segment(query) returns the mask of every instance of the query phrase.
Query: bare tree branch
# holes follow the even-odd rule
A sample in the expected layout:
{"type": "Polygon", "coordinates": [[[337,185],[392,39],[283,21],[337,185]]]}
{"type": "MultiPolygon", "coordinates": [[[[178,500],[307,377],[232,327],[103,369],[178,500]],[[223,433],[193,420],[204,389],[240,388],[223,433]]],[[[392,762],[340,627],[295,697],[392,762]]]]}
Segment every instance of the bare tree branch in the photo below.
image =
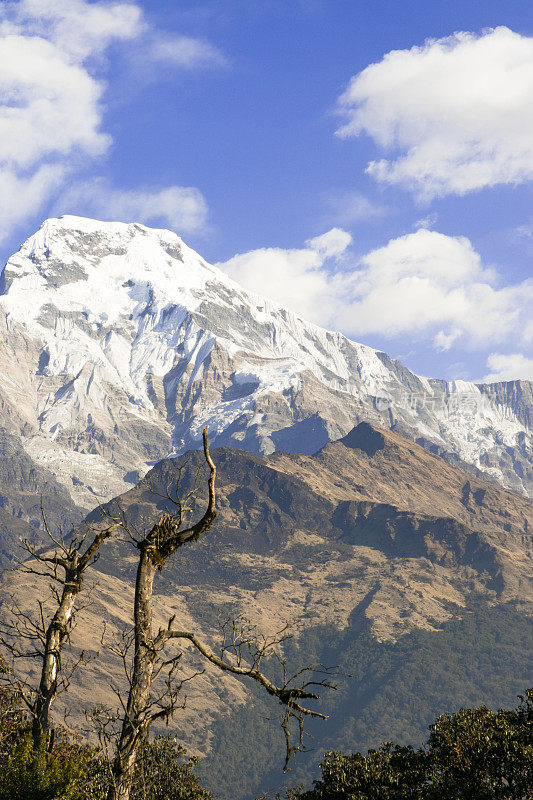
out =
{"type": "Polygon", "coordinates": [[[56,549],[51,552],[40,552],[28,541],[23,541],[23,548],[32,560],[19,562],[18,568],[22,573],[48,579],[50,583],[50,594],[47,598],[37,597],[37,618],[24,611],[13,601],[7,608],[7,618],[0,627],[0,642],[13,660],[24,659],[36,659],[41,662],[39,686],[26,686],[25,700],[32,717],[32,732],[34,748],[38,749],[49,738],[51,729],[50,711],[57,694],[68,689],[73,672],[88,659],[83,651],[68,670],[64,670],[63,653],[65,645],[69,643],[76,614],[80,609],[78,599],[86,570],[96,559],[103,543],[123,526],[123,519],[110,519],[108,514],[102,508],[102,515],[110,523],[100,528],[85,522],[81,529],[74,529],[67,540],[60,527],[56,535],[50,530],[41,496],[41,510],[44,530],[56,549]]]}
{"type": "MultiPolygon", "coordinates": [[[[225,620],[222,626],[222,641],[219,655],[190,631],[175,629],[173,616],[165,627],[153,632],[153,583],[157,570],[161,571],[169,558],[180,546],[195,540],[210,527],[216,515],[216,468],[209,451],[207,428],[203,433],[204,458],[209,468],[207,509],[196,523],[185,526],[186,519],[192,511],[199,484],[200,470],[196,470],[193,486],[183,497],[180,492],[184,465],[176,469],[176,484],[173,491],[170,480],[162,493],[146,480],[147,487],[156,495],[170,502],[175,509],[174,513],[165,512],[147,533],[136,542],[139,550],[134,606],[133,652],[131,666],[126,657],[127,647],[120,650],[129,684],[127,703],[120,699],[123,706],[122,726],[117,739],[112,773],[113,781],[108,794],[108,800],[129,800],[138,748],[153,721],[169,718],[179,706],[178,699],[185,683],[203,673],[201,669],[188,676],[178,674],[183,652],[166,658],[163,650],[172,641],[190,643],[202,659],[219,670],[243,679],[253,680],[281,703],[284,709],[282,725],[286,741],[286,768],[293,752],[303,747],[304,717],[315,717],[325,719],[326,715],[309,707],[307,701],[319,700],[318,687],[332,686],[327,680],[311,679],[310,674],[317,675],[317,670],[303,669],[288,678],[285,663],[281,661],[283,678],[280,686],[268,677],[261,668],[266,656],[274,653],[287,638],[287,626],[271,637],[262,636],[243,618],[225,620]],[[297,727],[299,737],[297,745],[291,743],[291,725],[294,721],[297,727]],[[155,683],[159,677],[164,683],[162,690],[155,694],[155,683]]],[[[320,666],[318,673],[330,675],[330,671],[320,666]]]]}

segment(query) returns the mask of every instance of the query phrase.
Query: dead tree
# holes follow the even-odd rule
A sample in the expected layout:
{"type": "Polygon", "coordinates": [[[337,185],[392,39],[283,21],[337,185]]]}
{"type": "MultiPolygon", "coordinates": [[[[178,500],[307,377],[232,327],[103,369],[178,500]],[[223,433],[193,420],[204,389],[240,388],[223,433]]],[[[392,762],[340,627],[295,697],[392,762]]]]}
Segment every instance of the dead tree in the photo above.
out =
{"type": "Polygon", "coordinates": [[[79,606],[78,600],[87,568],[98,559],[101,545],[117,530],[123,526],[123,519],[113,519],[101,508],[102,515],[106,522],[101,528],[86,522],[66,538],[60,528],[56,535],[50,530],[41,498],[41,509],[45,531],[54,547],[51,551],[40,552],[27,541],[22,544],[29,560],[19,561],[16,571],[49,579],[49,596],[37,598],[38,612],[34,615],[13,602],[7,609],[7,620],[3,623],[0,641],[14,663],[18,660],[37,659],[41,664],[39,685],[33,686],[14,672],[14,679],[28,709],[32,722],[32,736],[34,749],[51,746],[51,707],[59,692],[67,689],[73,672],[84,658],[84,653],[65,671],[63,661],[63,651],[69,640],[79,606]]]}
{"type": "MultiPolygon", "coordinates": [[[[232,636],[224,637],[220,652],[216,653],[193,632],[175,628],[173,616],[165,627],[154,631],[153,620],[153,583],[157,571],[161,571],[172,554],[185,543],[194,541],[209,528],[215,518],[215,488],[216,468],[209,451],[208,436],[206,428],[203,433],[204,456],[209,469],[207,510],[195,525],[185,526],[186,519],[191,510],[189,503],[195,492],[195,488],[184,499],[180,498],[179,479],[174,496],[167,490],[166,496],[178,508],[174,514],[164,513],[148,533],[135,541],[139,554],[135,589],[132,667],[126,669],[129,685],[127,701],[123,703],[123,714],[112,769],[112,778],[107,800],[129,800],[138,752],[151,724],[156,720],[169,719],[177,707],[177,698],[184,682],[194,676],[173,682],[182,653],[167,658],[162,651],[169,642],[190,642],[202,659],[221,670],[244,679],[252,679],[280,701],[284,708],[283,725],[287,746],[287,761],[293,751],[300,748],[290,744],[290,724],[294,719],[298,725],[301,743],[303,739],[303,721],[306,716],[327,718],[322,714],[307,707],[306,700],[318,700],[317,686],[331,686],[327,681],[307,680],[308,669],[288,678],[283,664],[283,679],[279,686],[262,672],[262,662],[266,654],[283,640],[277,636],[257,642],[248,627],[232,622],[232,636]],[[165,668],[169,669],[166,675],[166,690],[154,698],[152,691],[153,683],[165,668]]],[[[122,654],[126,663],[127,643],[122,654]]]]}

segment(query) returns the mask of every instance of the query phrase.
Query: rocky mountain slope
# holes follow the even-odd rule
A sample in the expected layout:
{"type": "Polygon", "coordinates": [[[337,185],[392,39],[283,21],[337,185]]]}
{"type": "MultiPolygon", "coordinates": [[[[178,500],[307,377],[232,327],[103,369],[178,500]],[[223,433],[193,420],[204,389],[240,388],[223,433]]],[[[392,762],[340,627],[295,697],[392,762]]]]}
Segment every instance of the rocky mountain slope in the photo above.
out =
{"type": "Polygon", "coordinates": [[[58,483],[52,473],[32,460],[25,451],[19,438],[4,429],[0,429],[0,569],[11,566],[15,560],[24,556],[19,544],[24,539],[37,546],[44,543],[41,498],[48,523],[55,530],[60,524],[67,530],[80,516],[80,511],[76,506],[66,488],[58,483]]]}
{"type": "Polygon", "coordinates": [[[68,492],[73,503],[87,510],[129,487],[159,459],[197,446],[203,425],[208,425],[213,444],[243,448],[258,455],[280,450],[310,454],[348,432],[361,420],[399,431],[450,460],[524,494],[533,491],[531,428],[532,385],[519,381],[489,385],[421,378],[387,355],[306,322],[280,306],[244,290],[184,244],[175,234],[134,224],[105,223],[76,217],[51,218],[10,258],[3,273],[0,300],[0,424],[20,445],[37,470],[46,469],[68,492]]]}
{"type": "MultiPolygon", "coordinates": [[[[218,517],[210,531],[197,542],[180,549],[156,583],[158,621],[175,614],[181,625],[195,631],[215,647],[220,638],[220,617],[244,615],[268,635],[290,622],[294,637],[285,653],[295,667],[308,662],[342,666],[339,694],[325,700],[332,722],[314,728],[315,762],[325,747],[377,744],[376,737],[390,735],[405,741],[424,737],[424,726],[455,697],[455,703],[509,703],[530,679],[532,586],[531,581],[533,503],[524,497],[468,475],[398,433],[361,423],[340,441],[327,444],[314,456],[276,452],[264,457],[226,446],[212,451],[218,470],[218,517]],[[389,719],[392,730],[381,730],[389,719]]],[[[188,702],[173,724],[181,739],[208,758],[203,767],[207,779],[223,798],[244,798],[269,787],[273,755],[281,745],[275,722],[264,722],[277,711],[248,687],[209,670],[186,688],[188,702]],[[241,776],[239,786],[229,779],[232,774],[241,776]]],[[[136,555],[130,540],[110,540],[92,574],[92,603],[82,614],[72,640],[96,658],[74,678],[67,703],[77,713],[96,702],[117,703],[109,684],[122,684],[120,658],[99,644],[104,620],[108,643],[129,623],[136,555]]],[[[109,504],[110,510],[124,509],[134,529],[148,528],[169,504],[160,496],[175,478],[177,465],[186,463],[181,489],[187,491],[204,456],[196,450],[179,459],[160,461],[149,474],[152,490],[142,483],[109,504]]],[[[15,595],[26,608],[37,595],[34,576],[7,575],[2,586],[4,596],[15,595]]],[[[187,650],[183,665],[185,675],[200,666],[187,650]]]]}

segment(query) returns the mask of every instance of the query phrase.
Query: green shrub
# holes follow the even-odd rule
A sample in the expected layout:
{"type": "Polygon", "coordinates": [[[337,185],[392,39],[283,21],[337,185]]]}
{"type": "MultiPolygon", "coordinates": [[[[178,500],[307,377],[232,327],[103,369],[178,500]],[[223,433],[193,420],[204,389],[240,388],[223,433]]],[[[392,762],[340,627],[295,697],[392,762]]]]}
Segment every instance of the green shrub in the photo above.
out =
{"type": "Polygon", "coordinates": [[[0,800],[76,800],[82,797],[81,786],[87,776],[88,766],[92,756],[88,748],[74,747],[62,742],[49,753],[43,749],[37,753],[33,752],[31,734],[27,732],[18,738],[9,752],[0,756],[0,800]]]}
{"type": "Polygon", "coordinates": [[[492,711],[483,706],[475,709],[461,709],[456,714],[442,714],[432,726],[427,746],[417,749],[384,743],[379,750],[370,750],[368,754],[328,752],[321,766],[322,775],[309,792],[290,791],[287,797],[303,800],[531,800],[533,796],[533,690],[528,690],[516,710],[492,711]]]}
{"type": "Polygon", "coordinates": [[[423,789],[427,782],[428,768],[427,754],[422,750],[415,750],[411,747],[396,746],[391,743],[384,743],[379,750],[370,750],[367,756],[357,753],[348,756],[335,752],[327,753],[322,766],[322,780],[316,782],[314,791],[303,794],[304,800],[385,800],[389,798],[400,800],[417,800],[423,797],[423,789]]]}
{"type": "Polygon", "coordinates": [[[193,769],[198,760],[193,757],[187,758],[186,751],[172,736],[160,736],[153,740],[144,743],[137,761],[133,789],[131,795],[131,800],[215,800],[213,795],[201,787],[193,769]]]}
{"type": "Polygon", "coordinates": [[[433,767],[431,799],[439,800],[452,797],[456,800],[520,800],[533,797],[533,690],[529,690],[516,710],[501,710],[496,713],[484,707],[473,709],[462,709],[455,714],[442,714],[432,727],[428,748],[433,767]]]}
{"type": "MultiPolygon", "coordinates": [[[[39,752],[34,752],[29,719],[23,710],[21,697],[8,683],[0,687],[0,800],[105,800],[111,771],[101,756],[90,747],[73,742],[65,733],[56,734],[55,741],[49,752],[43,747],[39,752]]],[[[212,794],[201,787],[193,770],[198,760],[187,756],[185,749],[170,736],[161,736],[142,745],[137,761],[131,800],[216,800],[212,794]]],[[[0,656],[0,675],[9,671],[0,656]]]]}

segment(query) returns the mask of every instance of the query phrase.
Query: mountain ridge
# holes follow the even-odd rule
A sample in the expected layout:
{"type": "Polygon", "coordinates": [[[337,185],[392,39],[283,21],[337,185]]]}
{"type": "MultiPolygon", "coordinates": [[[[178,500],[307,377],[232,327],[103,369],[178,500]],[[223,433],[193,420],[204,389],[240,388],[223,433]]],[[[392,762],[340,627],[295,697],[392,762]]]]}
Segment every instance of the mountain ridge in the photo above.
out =
{"type": "Polygon", "coordinates": [[[161,458],[196,447],[206,424],[214,445],[236,446],[263,454],[279,450],[313,453],[327,442],[344,436],[359,420],[394,429],[520,492],[533,492],[531,428],[532,386],[523,382],[488,385],[462,381],[446,382],[417,376],[388,355],[307,322],[273,302],[244,290],[217,268],[208,264],[175,234],[132,223],[105,223],[74,216],[49,220],[7,261],[0,298],[0,377],[0,423],[17,436],[29,457],[55,474],[74,502],[85,509],[120,492],[161,458]]]}
{"type": "MultiPolygon", "coordinates": [[[[395,673],[403,674],[405,686],[394,684],[394,706],[399,712],[397,727],[408,716],[410,737],[420,735],[443,697],[431,684],[434,672],[446,684],[447,665],[420,664],[429,651],[437,658],[441,634],[452,654],[455,636],[463,637],[452,675],[469,673],[469,684],[462,693],[471,702],[501,703],[509,678],[509,641],[516,634],[525,647],[530,639],[533,592],[531,581],[533,503],[525,497],[468,475],[396,432],[361,423],[342,440],[328,443],[314,455],[275,452],[266,456],[224,447],[211,449],[217,468],[217,518],[206,535],[179,550],[157,579],[154,597],[155,626],[165,623],[174,613],[180,624],[216,647],[220,637],[219,617],[243,615],[269,636],[290,621],[293,638],[286,655],[290,664],[343,662],[343,671],[354,678],[342,681],[341,700],[331,699],[332,727],[313,728],[317,750],[350,740],[354,728],[359,746],[375,745],[376,729],[367,720],[372,708],[393,703],[388,694],[395,673]],[[408,714],[404,706],[413,699],[404,661],[406,657],[418,666],[416,696],[429,697],[431,702],[408,714]],[[481,637],[479,660],[465,645],[463,629],[481,637]],[[501,645],[501,624],[512,625],[501,645]],[[482,605],[473,623],[472,607],[482,605]]],[[[269,788],[261,782],[273,764],[261,741],[277,743],[275,726],[260,728],[260,717],[272,716],[274,709],[263,705],[246,687],[209,670],[187,689],[187,704],[174,722],[178,735],[210,759],[205,763],[213,786],[242,759],[239,732],[235,753],[231,745],[231,727],[255,732],[257,743],[241,742],[247,759],[253,761],[256,748],[262,752],[257,768],[243,770],[257,781],[249,791],[269,788]]],[[[75,656],[81,647],[95,656],[73,680],[67,700],[70,710],[80,714],[97,702],[115,703],[109,684],[121,686],[121,659],[100,644],[103,621],[111,643],[130,622],[137,553],[127,536],[109,540],[87,580],[93,588],[92,601],[80,614],[72,638],[75,656]]],[[[164,494],[183,464],[182,492],[193,485],[200,468],[200,487],[207,472],[202,451],[193,450],[175,459],[164,459],[151,469],[148,478],[106,506],[113,515],[121,508],[137,531],[148,529],[170,506],[164,494]]],[[[0,593],[13,597],[26,612],[39,593],[35,576],[5,574],[0,593]]],[[[518,688],[529,679],[523,651],[511,677],[518,688]]],[[[246,797],[241,788],[226,784],[223,797],[246,797]]],[[[183,658],[183,672],[197,668],[186,649],[183,658]]],[[[200,492],[194,514],[201,514],[205,500],[200,492]]],[[[97,509],[89,519],[101,518],[97,509]]]]}

